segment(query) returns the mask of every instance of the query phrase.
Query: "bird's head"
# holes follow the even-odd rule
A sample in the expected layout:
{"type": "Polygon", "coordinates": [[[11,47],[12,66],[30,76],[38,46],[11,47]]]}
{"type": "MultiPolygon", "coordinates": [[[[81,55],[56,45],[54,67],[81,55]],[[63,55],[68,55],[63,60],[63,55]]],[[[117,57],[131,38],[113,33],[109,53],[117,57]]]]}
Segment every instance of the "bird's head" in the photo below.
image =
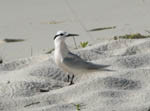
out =
{"type": "Polygon", "coordinates": [[[65,40],[65,38],[73,36],[80,36],[77,34],[72,34],[62,31],[58,31],[54,37],[54,40],[65,40]]]}

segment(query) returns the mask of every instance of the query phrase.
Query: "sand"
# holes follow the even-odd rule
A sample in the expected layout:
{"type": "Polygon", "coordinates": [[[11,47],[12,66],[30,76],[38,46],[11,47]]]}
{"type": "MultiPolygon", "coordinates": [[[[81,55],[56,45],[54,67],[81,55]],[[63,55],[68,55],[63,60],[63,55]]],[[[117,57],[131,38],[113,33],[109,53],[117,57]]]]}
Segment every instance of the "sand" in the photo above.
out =
{"type": "MultiPolygon", "coordinates": [[[[76,40],[79,46],[81,41],[89,41],[89,44],[93,44],[106,41],[104,40],[111,40],[113,36],[133,33],[137,33],[148,34],[145,30],[150,30],[149,19],[150,21],[150,13],[149,9],[150,5],[150,0],[133,0],[135,1],[127,0],[123,1],[123,0],[79,0],[35,0],[15,0],[11,1],[7,0],[0,0],[0,11],[1,15],[0,22],[0,41],[6,38],[15,39],[25,39],[25,42],[5,44],[0,44],[0,56],[6,61],[14,60],[20,58],[30,57],[32,55],[37,56],[35,55],[43,54],[49,50],[54,48],[53,39],[54,36],[58,30],[63,30],[68,32],[80,34],[80,35],[76,40]],[[111,27],[116,25],[116,28],[111,30],[106,30],[94,32],[86,32],[89,30],[95,28],[111,27]],[[19,50],[20,54],[17,54],[19,50]]],[[[68,44],[70,47],[74,48],[73,41],[70,37],[68,44]]]]}
{"type": "Polygon", "coordinates": [[[149,111],[150,109],[150,42],[150,38],[144,39],[122,39],[114,40],[112,36],[136,33],[149,34],[150,27],[149,23],[150,17],[149,11],[150,3],[148,0],[114,0],[66,0],[62,1],[58,0],[13,0],[13,2],[6,0],[1,0],[0,7],[1,18],[0,23],[0,45],[1,43],[0,52],[1,57],[4,61],[4,63],[0,65],[0,111],[149,111]],[[105,71],[89,73],[90,74],[75,75],[75,84],[70,86],[68,85],[67,78],[67,74],[57,67],[53,59],[53,53],[49,54],[43,54],[54,47],[53,41],[53,37],[58,30],[63,30],[74,33],[77,33],[81,35],[76,39],[78,46],[81,41],[89,41],[90,46],[73,50],[74,46],[72,37],[66,41],[71,51],[80,56],[84,59],[91,62],[106,65],[110,65],[109,69],[114,70],[109,72],[105,71]],[[9,44],[5,44],[2,40],[6,38],[17,38],[26,39],[25,42],[9,44]],[[88,30],[101,27],[117,26],[116,28],[107,30],[92,32],[88,32],[88,30]]]}
{"type": "Polygon", "coordinates": [[[0,64],[0,109],[3,111],[79,111],[78,108],[82,111],[142,111],[148,111],[150,104],[149,92],[150,88],[149,81],[150,83],[150,71],[149,67],[150,63],[150,54],[149,49],[150,45],[150,39],[127,40],[122,39],[118,40],[114,40],[104,43],[95,45],[81,49],[75,50],[74,52],[82,57],[87,60],[96,63],[103,64],[107,64],[112,65],[108,68],[115,71],[110,72],[102,71],[104,72],[98,72],[76,76],[75,83],[74,85],[69,86],[66,80],[66,74],[60,69],[56,66],[53,60],[53,54],[36,56],[24,59],[22,59],[6,63],[0,64]]]}

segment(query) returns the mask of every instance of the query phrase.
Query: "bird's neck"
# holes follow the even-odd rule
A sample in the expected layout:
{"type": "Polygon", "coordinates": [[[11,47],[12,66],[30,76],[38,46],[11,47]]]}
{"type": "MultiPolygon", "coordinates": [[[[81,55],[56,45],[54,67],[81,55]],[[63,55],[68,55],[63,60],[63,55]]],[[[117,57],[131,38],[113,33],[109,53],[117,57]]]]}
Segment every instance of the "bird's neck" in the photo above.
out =
{"type": "Polygon", "coordinates": [[[59,53],[60,54],[62,55],[60,56],[66,57],[69,51],[66,44],[64,40],[57,40],[59,41],[55,41],[55,52],[59,53]]]}

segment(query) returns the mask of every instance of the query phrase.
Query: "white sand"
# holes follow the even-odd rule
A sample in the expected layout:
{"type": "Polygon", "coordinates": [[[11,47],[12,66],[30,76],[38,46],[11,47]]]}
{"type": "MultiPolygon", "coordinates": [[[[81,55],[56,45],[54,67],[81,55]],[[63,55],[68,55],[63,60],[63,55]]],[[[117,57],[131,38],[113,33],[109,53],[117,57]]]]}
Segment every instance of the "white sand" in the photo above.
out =
{"type": "MultiPolygon", "coordinates": [[[[150,18],[150,1],[148,0],[115,0],[58,0],[15,0],[11,1],[7,0],[1,0],[0,3],[0,41],[6,38],[17,39],[19,38],[27,40],[25,42],[0,45],[0,56],[2,56],[5,61],[7,61],[31,56],[31,49],[34,55],[38,55],[44,53],[48,51],[54,47],[53,42],[53,38],[55,34],[58,30],[64,30],[68,32],[76,33],[80,34],[80,37],[76,38],[77,44],[79,45],[81,41],[89,41],[90,44],[106,41],[104,40],[111,40],[113,36],[131,33],[138,33],[136,32],[148,34],[145,30],[150,30],[150,26],[149,22],[150,18]],[[116,29],[100,31],[96,32],[88,32],[86,31],[94,28],[98,28],[109,27],[111,26],[116,26],[116,29]],[[20,54],[17,54],[19,50],[20,54]]],[[[74,47],[72,37],[68,42],[71,47],[74,47]]]]}
{"type": "MultiPolygon", "coordinates": [[[[19,38],[26,39],[26,42],[10,44],[3,44],[0,48],[0,55],[4,59],[4,63],[0,65],[0,110],[3,111],[149,111],[150,105],[150,39],[126,40],[113,40],[113,36],[131,33],[138,33],[148,34],[145,30],[150,30],[150,26],[149,22],[150,18],[150,0],[68,0],[75,13],[73,14],[70,10],[65,1],[55,0],[15,0],[11,1],[5,0],[1,0],[0,7],[0,12],[1,16],[0,21],[0,39],[9,38],[19,38]],[[82,36],[76,38],[78,46],[81,41],[89,41],[92,46],[86,48],[73,51],[74,53],[79,54],[82,58],[95,63],[112,65],[108,68],[116,71],[110,72],[97,72],[86,75],[76,76],[74,85],[68,86],[66,74],[56,66],[53,60],[53,54],[49,55],[40,55],[53,47],[53,37],[56,31],[61,29],[66,31],[80,34],[82,36]],[[86,30],[102,27],[108,27],[110,26],[116,26],[116,29],[93,32],[86,32],[86,30]],[[33,49],[33,54],[38,56],[28,57],[31,56],[31,46],[33,49]],[[63,23],[51,24],[53,21],[60,22],[64,21],[63,23]],[[16,59],[21,57],[26,57],[25,59],[12,60],[11,59],[16,59]],[[8,60],[12,61],[6,62],[8,60]]],[[[72,47],[72,39],[70,39],[66,42],[72,47]]]]}
{"type": "Polygon", "coordinates": [[[82,111],[142,111],[148,111],[150,104],[150,84],[149,86],[150,78],[150,68],[149,70],[150,62],[150,39],[142,39],[140,40],[116,40],[109,41],[105,43],[96,45],[75,51],[79,55],[88,60],[101,64],[108,64],[112,66],[108,68],[115,70],[114,72],[97,72],[92,74],[84,75],[76,77],[75,84],[71,86],[68,85],[65,74],[57,67],[53,61],[53,55],[44,55],[23,59],[2,64],[0,67],[0,109],[4,111],[77,111],[77,104],[82,111]],[[46,90],[50,90],[47,92],[40,92],[41,89],[46,90]]]}

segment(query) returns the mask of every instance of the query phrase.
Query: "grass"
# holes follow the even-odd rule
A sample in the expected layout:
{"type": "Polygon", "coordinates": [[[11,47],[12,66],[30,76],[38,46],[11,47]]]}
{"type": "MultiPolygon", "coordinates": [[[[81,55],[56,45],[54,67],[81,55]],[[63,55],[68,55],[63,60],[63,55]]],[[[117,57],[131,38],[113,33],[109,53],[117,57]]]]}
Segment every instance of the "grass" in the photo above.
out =
{"type": "Polygon", "coordinates": [[[76,110],[79,111],[80,111],[80,109],[81,105],[79,104],[74,105],[76,106],[76,110]]]}
{"type": "Polygon", "coordinates": [[[83,109],[85,105],[81,103],[82,104],[72,104],[76,107],[76,111],[81,111],[82,107],[83,109]]]}
{"type": "Polygon", "coordinates": [[[137,39],[150,38],[150,35],[143,35],[139,33],[134,33],[136,34],[128,34],[120,36],[114,36],[114,40],[121,39],[137,39]]]}
{"type": "Polygon", "coordinates": [[[8,43],[15,42],[22,42],[26,40],[22,39],[10,39],[7,38],[3,40],[8,43]]]}
{"type": "Polygon", "coordinates": [[[87,47],[88,43],[88,41],[84,42],[80,42],[80,46],[83,48],[87,47]]]}
{"type": "Polygon", "coordinates": [[[88,30],[89,31],[99,31],[103,30],[112,29],[116,28],[116,26],[111,26],[113,27],[108,27],[96,28],[88,30]]]}

